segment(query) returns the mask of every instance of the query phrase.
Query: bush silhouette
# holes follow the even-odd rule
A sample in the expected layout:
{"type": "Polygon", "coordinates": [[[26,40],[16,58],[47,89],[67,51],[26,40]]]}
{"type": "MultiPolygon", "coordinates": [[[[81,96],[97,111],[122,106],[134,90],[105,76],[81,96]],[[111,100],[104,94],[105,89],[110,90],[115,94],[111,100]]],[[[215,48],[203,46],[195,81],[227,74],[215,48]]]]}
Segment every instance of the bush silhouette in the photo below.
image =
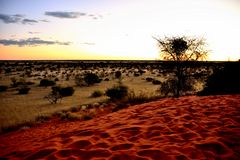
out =
{"type": "Polygon", "coordinates": [[[83,77],[80,75],[76,75],[75,78],[75,84],[78,86],[86,86],[86,84],[83,77]]]}
{"type": "Polygon", "coordinates": [[[106,94],[106,96],[110,97],[111,101],[112,99],[113,101],[122,99],[127,96],[128,92],[128,87],[123,85],[116,85],[118,86],[114,86],[111,88],[107,89],[106,94]]]}
{"type": "Polygon", "coordinates": [[[66,87],[54,86],[56,87],[52,87],[52,92],[58,92],[60,96],[61,95],[62,97],[71,96],[72,96],[74,92],[74,91],[73,87],[66,87]]]}
{"type": "Polygon", "coordinates": [[[152,82],[152,84],[157,85],[161,84],[161,81],[157,80],[154,79],[152,82]]]}
{"type": "Polygon", "coordinates": [[[147,77],[146,80],[148,82],[152,82],[154,79],[150,77],[147,77]]]}
{"type": "Polygon", "coordinates": [[[24,86],[24,87],[19,88],[18,91],[19,94],[28,94],[28,93],[31,88],[27,87],[24,86]]]}
{"type": "Polygon", "coordinates": [[[115,77],[116,79],[120,79],[122,75],[120,71],[116,71],[115,73],[115,77]]]}
{"type": "Polygon", "coordinates": [[[8,86],[2,85],[0,85],[0,92],[3,92],[7,90],[8,88],[8,86]]]}
{"type": "Polygon", "coordinates": [[[95,97],[101,97],[103,94],[103,92],[99,90],[95,90],[91,95],[91,97],[97,98],[95,97]]]}
{"type": "Polygon", "coordinates": [[[42,79],[40,82],[39,86],[45,86],[43,87],[52,86],[56,84],[55,81],[50,80],[46,79],[42,79]]]}
{"type": "Polygon", "coordinates": [[[99,79],[98,75],[97,75],[93,73],[88,73],[84,75],[84,80],[88,86],[92,85],[96,83],[100,83],[101,81],[101,79],[99,79]]]}
{"type": "Polygon", "coordinates": [[[53,85],[52,90],[48,95],[43,98],[46,98],[51,104],[55,104],[59,101],[60,103],[63,97],[72,96],[74,92],[74,91],[73,87],[66,87],[54,86],[53,85]]]}
{"type": "MultiPolygon", "coordinates": [[[[11,80],[11,86],[13,87],[17,87],[22,85],[26,85],[25,79],[18,79],[14,77],[12,77],[11,80]]],[[[29,83],[29,82],[28,81],[28,83],[29,83]]]]}
{"type": "Polygon", "coordinates": [[[235,72],[237,71],[235,70],[240,68],[240,62],[228,62],[230,63],[226,63],[224,68],[216,71],[209,77],[207,81],[205,86],[206,86],[202,91],[197,94],[201,95],[208,95],[227,94],[239,94],[240,92],[240,78],[239,73],[235,72]]]}

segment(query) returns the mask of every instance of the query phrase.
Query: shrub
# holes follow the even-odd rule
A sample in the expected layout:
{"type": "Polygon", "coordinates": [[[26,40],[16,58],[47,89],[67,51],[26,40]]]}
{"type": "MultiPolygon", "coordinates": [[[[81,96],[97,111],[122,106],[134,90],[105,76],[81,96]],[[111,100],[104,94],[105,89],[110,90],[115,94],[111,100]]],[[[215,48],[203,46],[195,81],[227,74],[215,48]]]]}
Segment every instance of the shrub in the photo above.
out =
{"type": "Polygon", "coordinates": [[[76,106],[75,106],[71,108],[71,112],[76,112],[80,110],[80,107],[76,106]]]}
{"type": "Polygon", "coordinates": [[[87,114],[83,114],[83,120],[90,120],[94,118],[91,116],[92,115],[87,114]]]}
{"type": "Polygon", "coordinates": [[[170,96],[174,96],[174,95],[176,92],[177,81],[174,79],[170,79],[168,80],[163,82],[161,85],[160,89],[158,91],[165,97],[170,96]]]}
{"type": "Polygon", "coordinates": [[[52,91],[46,96],[43,98],[46,98],[52,105],[54,103],[55,105],[58,101],[61,102],[62,98],[62,97],[59,92],[60,91],[60,87],[52,87],[52,91]]]}
{"type": "Polygon", "coordinates": [[[125,104],[119,103],[121,104],[117,104],[112,110],[112,112],[116,112],[122,109],[129,107],[130,106],[125,104]]]}
{"type": "Polygon", "coordinates": [[[141,76],[143,74],[147,72],[145,71],[140,69],[139,71],[138,71],[141,76]]]}
{"type": "Polygon", "coordinates": [[[17,86],[16,82],[17,84],[17,79],[14,77],[12,77],[11,80],[11,85],[12,87],[16,87],[17,86]]]}
{"type": "Polygon", "coordinates": [[[74,91],[73,87],[67,87],[53,86],[52,89],[52,93],[58,93],[60,96],[64,97],[68,96],[72,96],[74,92],[74,91]]]}
{"type": "Polygon", "coordinates": [[[31,88],[27,87],[24,86],[24,87],[19,88],[18,91],[19,94],[28,94],[28,93],[31,88]]]}
{"type": "Polygon", "coordinates": [[[68,120],[72,121],[77,120],[89,120],[93,118],[93,116],[88,113],[83,113],[81,114],[69,112],[60,112],[58,113],[57,114],[58,118],[59,117],[63,120],[68,120]]]}
{"type": "Polygon", "coordinates": [[[11,85],[12,87],[16,87],[20,85],[25,85],[26,84],[25,79],[22,79],[18,80],[17,78],[13,77],[11,79],[11,85]]]}
{"type": "Polygon", "coordinates": [[[91,95],[91,97],[101,97],[103,94],[103,92],[99,90],[95,90],[91,95]]]}
{"type": "Polygon", "coordinates": [[[51,93],[53,92],[49,93],[49,94],[43,98],[46,98],[52,105],[54,103],[55,105],[58,101],[61,102],[62,96],[57,93],[51,93]]]}
{"type": "Polygon", "coordinates": [[[64,97],[68,96],[72,96],[74,92],[74,91],[73,87],[63,87],[65,88],[60,88],[60,92],[59,90],[60,95],[64,97]]]}
{"type": "Polygon", "coordinates": [[[5,68],[5,74],[11,73],[12,71],[12,69],[10,68],[5,68]]]}
{"type": "Polygon", "coordinates": [[[84,78],[79,75],[76,75],[75,78],[75,84],[78,86],[86,86],[87,85],[84,80],[84,78]]]}
{"type": "Polygon", "coordinates": [[[127,96],[127,102],[131,104],[139,104],[143,103],[159,98],[158,96],[151,94],[143,92],[141,92],[137,94],[133,91],[130,91],[127,96]]]}
{"type": "Polygon", "coordinates": [[[141,75],[138,73],[134,73],[135,78],[136,77],[139,77],[141,75]]]}
{"type": "Polygon", "coordinates": [[[39,123],[41,123],[49,120],[51,116],[52,115],[38,115],[40,116],[36,117],[36,121],[39,123]]]}
{"type": "Polygon", "coordinates": [[[161,84],[161,81],[157,80],[154,79],[152,82],[152,84],[157,85],[161,84]]]}
{"type": "Polygon", "coordinates": [[[147,77],[146,80],[148,82],[152,82],[154,79],[150,77],[147,77]]]}
{"type": "Polygon", "coordinates": [[[115,73],[115,77],[116,79],[120,79],[122,75],[120,71],[116,71],[115,73]]]}
{"type": "Polygon", "coordinates": [[[38,86],[45,86],[43,87],[52,86],[56,84],[55,81],[50,80],[46,79],[42,79],[40,82],[40,85],[38,86]]]}
{"type": "MultiPolygon", "coordinates": [[[[161,86],[159,90],[158,90],[162,95],[162,96],[166,97],[171,96],[175,96],[177,93],[177,89],[178,81],[174,78],[172,78],[167,80],[162,83],[161,82],[161,86]]],[[[182,78],[181,89],[180,93],[181,95],[192,94],[194,93],[194,88],[193,86],[194,82],[193,84],[194,79],[190,78],[182,78]]]]}
{"type": "Polygon", "coordinates": [[[3,92],[7,90],[8,88],[8,86],[2,85],[0,85],[0,92],[3,92]]]}
{"type": "Polygon", "coordinates": [[[29,82],[24,83],[27,85],[32,85],[36,83],[33,82],[27,81],[29,82]]]}
{"type": "Polygon", "coordinates": [[[60,118],[64,119],[73,120],[78,120],[82,119],[82,116],[80,114],[68,112],[65,114],[65,118],[64,116],[60,118]]]}
{"type": "Polygon", "coordinates": [[[118,86],[114,86],[111,88],[107,89],[106,94],[109,98],[110,97],[111,100],[118,100],[122,99],[127,96],[128,92],[128,87],[123,85],[116,85],[118,86]]]}
{"type": "Polygon", "coordinates": [[[92,85],[96,83],[100,83],[101,82],[101,78],[100,80],[99,78],[96,74],[92,73],[88,73],[84,75],[84,80],[88,86],[92,85]]]}

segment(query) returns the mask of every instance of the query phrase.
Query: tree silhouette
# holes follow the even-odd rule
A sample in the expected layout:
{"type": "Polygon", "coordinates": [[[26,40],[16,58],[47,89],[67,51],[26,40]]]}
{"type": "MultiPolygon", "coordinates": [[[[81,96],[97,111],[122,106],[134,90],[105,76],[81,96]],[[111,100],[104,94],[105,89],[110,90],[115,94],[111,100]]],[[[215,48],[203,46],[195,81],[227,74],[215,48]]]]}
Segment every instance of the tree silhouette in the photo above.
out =
{"type": "Polygon", "coordinates": [[[171,80],[172,85],[173,89],[173,94],[176,98],[180,96],[180,92],[184,90],[184,87],[186,87],[187,80],[186,65],[187,64],[183,62],[190,61],[195,61],[202,60],[206,59],[208,52],[209,51],[205,49],[205,39],[193,38],[183,36],[181,37],[166,37],[162,39],[153,37],[158,43],[158,45],[160,49],[160,56],[163,60],[174,61],[176,69],[174,70],[175,76],[175,81],[171,80]]]}

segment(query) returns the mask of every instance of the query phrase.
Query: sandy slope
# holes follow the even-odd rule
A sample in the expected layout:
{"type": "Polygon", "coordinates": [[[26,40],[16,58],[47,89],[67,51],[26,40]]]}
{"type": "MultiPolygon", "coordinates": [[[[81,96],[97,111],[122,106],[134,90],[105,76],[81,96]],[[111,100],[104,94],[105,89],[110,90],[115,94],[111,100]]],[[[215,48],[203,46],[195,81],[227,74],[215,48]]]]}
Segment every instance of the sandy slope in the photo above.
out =
{"type": "Polygon", "coordinates": [[[157,159],[155,160],[174,159],[182,160],[187,159],[240,159],[240,95],[226,95],[224,96],[214,96],[202,97],[190,96],[177,99],[170,98],[135,106],[91,120],[82,122],[61,122],[57,120],[53,120],[31,129],[21,130],[0,136],[0,157],[6,157],[12,159],[38,159],[42,158],[49,159],[79,159],[84,160],[93,159],[100,160],[104,159],[125,160],[132,160],[137,159],[142,160],[157,159]]]}

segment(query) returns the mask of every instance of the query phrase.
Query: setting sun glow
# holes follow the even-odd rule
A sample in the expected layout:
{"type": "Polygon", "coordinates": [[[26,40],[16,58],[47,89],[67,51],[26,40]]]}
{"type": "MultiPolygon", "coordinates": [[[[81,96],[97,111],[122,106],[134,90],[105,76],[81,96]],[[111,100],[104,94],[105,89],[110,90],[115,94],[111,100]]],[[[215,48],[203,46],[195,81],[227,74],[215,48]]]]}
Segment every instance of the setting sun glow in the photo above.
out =
{"type": "Polygon", "coordinates": [[[26,0],[22,1],[16,0],[0,0],[0,60],[85,60],[110,60],[114,59],[125,60],[152,60],[159,59],[159,49],[156,41],[151,37],[182,36],[198,37],[206,39],[207,47],[210,51],[208,60],[225,61],[230,60],[234,61],[240,59],[240,47],[239,43],[240,31],[240,0],[137,0],[85,0],[81,1],[75,0],[44,0],[38,1],[26,0]]]}

